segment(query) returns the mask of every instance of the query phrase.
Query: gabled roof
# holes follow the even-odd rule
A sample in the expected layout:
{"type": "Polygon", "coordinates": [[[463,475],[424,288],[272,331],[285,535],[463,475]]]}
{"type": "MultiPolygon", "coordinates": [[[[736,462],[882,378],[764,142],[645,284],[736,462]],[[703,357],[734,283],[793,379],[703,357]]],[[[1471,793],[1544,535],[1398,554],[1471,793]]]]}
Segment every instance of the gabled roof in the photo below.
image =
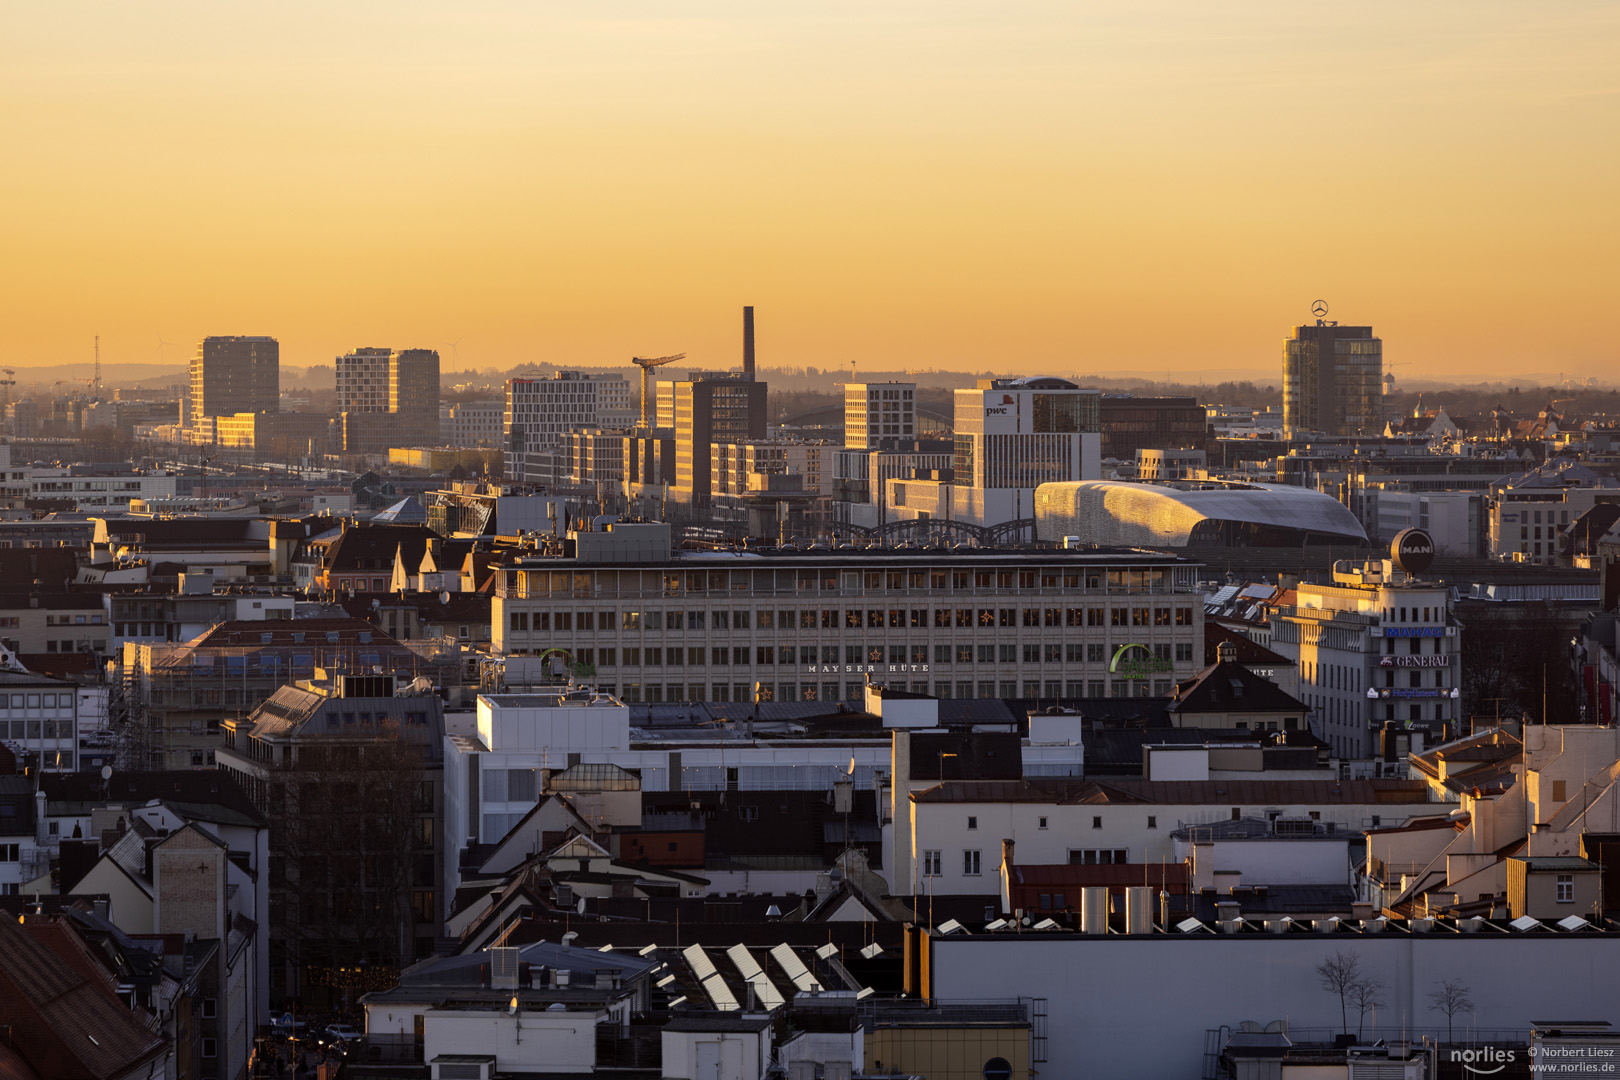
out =
{"type": "Polygon", "coordinates": [[[154,1060],[166,1050],[165,1042],[116,997],[108,976],[93,959],[67,921],[37,918],[22,924],[0,918],[0,996],[8,1001],[9,1044],[41,1077],[75,1076],[103,1080],[124,1076],[154,1060]]]}
{"type": "Polygon", "coordinates": [[[372,522],[387,524],[425,524],[428,516],[419,499],[414,496],[410,496],[395,503],[373,516],[372,522]]]}
{"type": "Polygon", "coordinates": [[[371,565],[392,567],[397,554],[403,556],[407,566],[419,566],[427,542],[441,538],[424,524],[398,524],[383,523],[356,525],[347,529],[326,548],[325,567],[330,573],[346,573],[359,571],[374,572],[371,565]]]}
{"type": "Polygon", "coordinates": [[[1236,650],[1235,660],[1240,664],[1274,666],[1293,668],[1294,661],[1265,647],[1246,635],[1207,619],[1205,625],[1205,647],[1204,664],[1213,666],[1219,659],[1219,645],[1229,642],[1236,650]]]}
{"type": "Polygon", "coordinates": [[[1307,706],[1272,682],[1254,673],[1240,662],[1220,661],[1206,668],[1191,679],[1178,683],[1169,710],[1180,715],[1210,712],[1296,712],[1303,716],[1307,706]]]}

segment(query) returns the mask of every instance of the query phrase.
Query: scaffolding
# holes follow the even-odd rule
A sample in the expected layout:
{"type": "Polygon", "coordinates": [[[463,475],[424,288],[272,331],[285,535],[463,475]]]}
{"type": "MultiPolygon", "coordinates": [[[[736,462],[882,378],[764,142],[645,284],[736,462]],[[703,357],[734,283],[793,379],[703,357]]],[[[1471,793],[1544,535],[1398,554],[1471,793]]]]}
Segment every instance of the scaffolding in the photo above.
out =
{"type": "Polygon", "coordinates": [[[466,675],[462,644],[452,637],[398,641],[379,634],[380,641],[313,641],[306,644],[210,645],[158,642],[129,644],[109,702],[109,727],[115,736],[117,766],[124,769],[211,768],[228,720],[244,718],[281,686],[324,676],[363,674],[393,674],[398,685],[439,688],[464,682],[466,675]]]}

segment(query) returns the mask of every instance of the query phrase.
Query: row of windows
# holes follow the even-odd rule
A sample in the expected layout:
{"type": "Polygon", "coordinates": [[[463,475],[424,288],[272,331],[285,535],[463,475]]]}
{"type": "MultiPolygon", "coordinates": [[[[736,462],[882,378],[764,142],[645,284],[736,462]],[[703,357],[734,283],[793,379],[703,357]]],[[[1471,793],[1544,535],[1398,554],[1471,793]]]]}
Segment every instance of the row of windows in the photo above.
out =
{"type": "Polygon", "coordinates": [[[774,569],[722,571],[554,570],[510,569],[502,583],[502,595],[589,597],[595,595],[617,595],[752,594],[827,592],[853,596],[877,592],[1054,591],[1128,593],[1170,592],[1175,575],[1169,568],[1138,568],[1056,567],[1025,569],[953,569],[853,570],[832,566],[814,569],[774,569]]]}
{"type": "MultiPolygon", "coordinates": [[[[705,681],[676,683],[606,682],[597,684],[600,690],[628,702],[752,701],[757,688],[762,700],[793,701],[858,701],[862,697],[865,681],[709,683],[705,681]]],[[[1170,680],[1032,680],[982,680],[935,681],[917,680],[909,683],[909,691],[945,699],[1024,699],[1048,701],[1085,698],[1130,698],[1163,697],[1171,691],[1170,680]]],[[[907,689],[906,682],[885,680],[893,689],[907,689]]],[[[1291,719],[1284,725],[1291,729],[1294,725],[1291,719]]]]}
{"type": "MultiPolygon", "coordinates": [[[[1068,862],[1072,865],[1122,865],[1128,863],[1128,849],[1070,849],[1068,862]]],[[[981,849],[963,849],[961,853],[962,874],[969,877],[982,875],[984,862],[981,849]]],[[[927,877],[937,877],[943,875],[943,852],[938,849],[927,849],[922,852],[922,876],[927,877]]],[[[1064,907],[1063,894],[1058,893],[1058,907],[1064,907]]],[[[1156,818],[1149,817],[1150,828],[1156,827],[1156,818]]],[[[1043,906],[1049,901],[1043,897],[1043,906]]]]}
{"type": "MultiPolygon", "coordinates": [[[[1102,643],[1059,643],[933,644],[914,642],[829,645],[680,646],[576,647],[569,652],[575,662],[599,668],[617,667],[622,656],[623,666],[726,666],[821,664],[827,665],[992,664],[1099,664],[1109,661],[1109,649],[1102,643]]],[[[1194,659],[1192,642],[1153,644],[1155,658],[1189,664],[1194,659]]]]}
{"type": "Polygon", "coordinates": [[[72,720],[13,720],[0,722],[0,737],[5,737],[9,726],[9,738],[15,740],[72,739],[74,725],[72,720]]]}
{"type": "Polygon", "coordinates": [[[510,611],[508,626],[514,632],[592,631],[633,630],[695,630],[917,628],[1095,627],[1191,627],[1196,619],[1193,607],[1140,606],[1104,608],[970,608],[738,610],[560,611],[510,611]]]}
{"type": "Polygon", "coordinates": [[[71,693],[13,693],[9,695],[0,694],[0,712],[7,708],[9,697],[9,707],[16,710],[45,708],[49,709],[72,707],[75,696],[71,693]]]}
{"type": "Polygon", "coordinates": [[[46,626],[93,625],[102,625],[104,621],[104,616],[99,613],[91,615],[46,615],[46,626]]]}

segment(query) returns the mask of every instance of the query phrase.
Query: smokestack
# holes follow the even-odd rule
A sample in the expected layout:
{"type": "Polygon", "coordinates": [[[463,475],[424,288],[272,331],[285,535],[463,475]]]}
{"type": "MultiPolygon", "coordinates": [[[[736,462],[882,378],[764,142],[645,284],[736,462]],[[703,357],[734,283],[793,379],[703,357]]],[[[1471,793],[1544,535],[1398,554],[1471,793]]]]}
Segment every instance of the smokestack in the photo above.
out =
{"type": "Polygon", "coordinates": [[[754,307],[746,305],[743,310],[743,371],[745,378],[751,381],[755,375],[754,307]]]}

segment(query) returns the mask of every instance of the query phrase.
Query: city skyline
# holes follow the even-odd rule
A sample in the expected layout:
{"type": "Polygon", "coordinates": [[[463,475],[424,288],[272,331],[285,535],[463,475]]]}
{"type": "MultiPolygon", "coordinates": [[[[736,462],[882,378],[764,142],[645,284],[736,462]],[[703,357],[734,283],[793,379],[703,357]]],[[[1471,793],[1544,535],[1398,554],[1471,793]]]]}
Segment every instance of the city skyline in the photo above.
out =
{"type": "Polygon", "coordinates": [[[1603,179],[1613,171],[1616,97],[1609,73],[1620,20],[1602,4],[1567,5],[1552,13],[1512,5],[1308,12],[1258,2],[1216,12],[1181,4],[1068,12],[1021,4],[999,10],[825,7],[799,14],[702,4],[676,20],[639,5],[612,14],[491,4],[442,12],[416,5],[246,13],[175,4],[81,20],[73,7],[32,8],[7,18],[17,57],[0,77],[19,159],[0,190],[30,213],[12,222],[5,288],[25,318],[0,330],[0,363],[21,368],[80,362],[99,333],[105,362],[180,362],[206,334],[267,333],[283,341],[289,368],[317,364],[370,340],[406,341],[440,350],[447,369],[603,363],[681,350],[707,366],[736,362],[735,306],[759,306],[761,366],[982,369],[1014,362],[1029,374],[1278,370],[1278,336],[1326,298],[1336,319],[1379,326],[1398,377],[1497,378],[1537,371],[1601,379],[1618,359],[1592,312],[1613,288],[1617,216],[1603,179]]]}

